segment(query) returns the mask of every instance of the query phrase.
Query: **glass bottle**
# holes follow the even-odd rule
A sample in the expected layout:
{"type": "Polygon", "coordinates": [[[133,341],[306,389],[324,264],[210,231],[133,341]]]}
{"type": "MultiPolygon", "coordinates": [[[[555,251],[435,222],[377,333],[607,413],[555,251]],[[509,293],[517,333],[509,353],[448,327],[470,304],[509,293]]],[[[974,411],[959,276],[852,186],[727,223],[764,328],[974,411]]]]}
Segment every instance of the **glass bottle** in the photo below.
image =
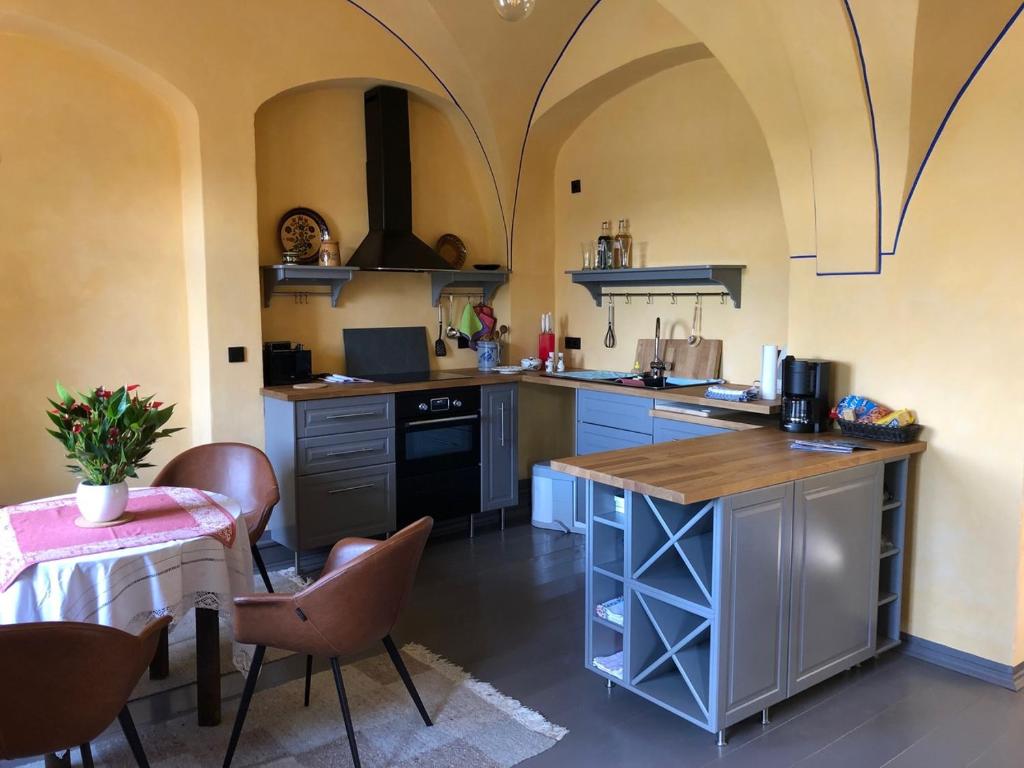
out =
{"type": "Polygon", "coordinates": [[[611,235],[611,221],[603,221],[600,235],[597,245],[597,269],[608,269],[612,268],[613,253],[613,243],[611,235]]]}
{"type": "Polygon", "coordinates": [[[615,249],[617,256],[617,267],[624,269],[629,269],[632,265],[632,256],[631,252],[632,242],[632,238],[629,232],[629,219],[619,219],[618,230],[615,239],[615,249]]]}

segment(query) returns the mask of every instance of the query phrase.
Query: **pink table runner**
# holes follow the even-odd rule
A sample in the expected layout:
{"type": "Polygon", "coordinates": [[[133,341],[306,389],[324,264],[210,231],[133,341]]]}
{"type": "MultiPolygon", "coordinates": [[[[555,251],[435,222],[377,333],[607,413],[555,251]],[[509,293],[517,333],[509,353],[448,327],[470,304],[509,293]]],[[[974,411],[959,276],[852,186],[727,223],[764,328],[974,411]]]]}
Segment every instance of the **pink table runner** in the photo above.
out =
{"type": "Polygon", "coordinates": [[[104,528],[80,528],[73,523],[80,514],[73,495],[52,498],[0,509],[0,591],[5,591],[25,569],[36,563],[147,545],[165,543],[205,536],[214,538],[230,549],[236,536],[236,519],[207,494],[198,489],[159,487],[131,489],[127,510],[136,519],[122,525],[104,528]]]}

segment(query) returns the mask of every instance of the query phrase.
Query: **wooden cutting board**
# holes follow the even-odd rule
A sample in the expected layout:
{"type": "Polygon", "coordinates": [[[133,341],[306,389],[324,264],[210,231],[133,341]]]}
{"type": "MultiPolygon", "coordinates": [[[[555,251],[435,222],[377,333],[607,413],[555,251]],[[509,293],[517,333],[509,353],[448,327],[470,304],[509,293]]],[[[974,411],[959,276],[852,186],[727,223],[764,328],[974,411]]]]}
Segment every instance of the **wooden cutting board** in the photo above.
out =
{"type": "MultiPolygon", "coordinates": [[[[666,367],[666,375],[685,378],[706,379],[718,378],[720,373],[723,344],[722,340],[710,339],[702,339],[700,343],[691,347],[685,339],[662,339],[661,344],[661,354],[666,367]]],[[[647,370],[654,357],[654,339],[638,339],[635,360],[639,362],[642,370],[647,370]]]]}

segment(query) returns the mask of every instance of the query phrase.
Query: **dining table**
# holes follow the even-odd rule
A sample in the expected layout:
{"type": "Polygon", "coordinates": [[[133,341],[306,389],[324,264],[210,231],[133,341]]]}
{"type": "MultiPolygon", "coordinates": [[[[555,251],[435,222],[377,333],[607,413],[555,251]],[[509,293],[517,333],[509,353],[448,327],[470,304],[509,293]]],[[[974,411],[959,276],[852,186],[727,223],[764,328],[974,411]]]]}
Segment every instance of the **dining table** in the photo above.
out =
{"type": "MultiPolygon", "coordinates": [[[[221,722],[220,614],[231,611],[234,596],[255,592],[250,545],[239,503],[225,496],[197,489],[155,488],[131,488],[127,510],[136,518],[122,526],[90,529],[74,523],[79,517],[73,495],[46,498],[0,509],[0,624],[49,621],[74,621],[107,625],[135,634],[154,618],[170,614],[177,621],[195,609],[195,638],[197,717],[199,726],[214,726],[221,722]]],[[[156,679],[167,674],[165,634],[149,674],[156,679]]]]}

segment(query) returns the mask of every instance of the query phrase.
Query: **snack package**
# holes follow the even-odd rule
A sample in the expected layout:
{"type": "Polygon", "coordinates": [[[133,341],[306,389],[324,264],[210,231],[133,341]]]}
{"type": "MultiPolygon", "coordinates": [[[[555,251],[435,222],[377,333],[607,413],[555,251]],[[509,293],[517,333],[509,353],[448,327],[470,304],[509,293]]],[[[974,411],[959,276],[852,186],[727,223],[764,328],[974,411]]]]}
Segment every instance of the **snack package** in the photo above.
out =
{"type": "MultiPolygon", "coordinates": [[[[850,421],[864,421],[869,413],[873,412],[877,409],[881,409],[887,413],[888,409],[864,397],[850,394],[842,398],[837,405],[836,410],[840,419],[850,421]]],[[[880,411],[879,416],[883,415],[880,411]]]]}
{"type": "Polygon", "coordinates": [[[906,426],[916,422],[916,417],[912,410],[906,409],[901,409],[885,415],[872,422],[877,425],[896,428],[906,426]]]}

